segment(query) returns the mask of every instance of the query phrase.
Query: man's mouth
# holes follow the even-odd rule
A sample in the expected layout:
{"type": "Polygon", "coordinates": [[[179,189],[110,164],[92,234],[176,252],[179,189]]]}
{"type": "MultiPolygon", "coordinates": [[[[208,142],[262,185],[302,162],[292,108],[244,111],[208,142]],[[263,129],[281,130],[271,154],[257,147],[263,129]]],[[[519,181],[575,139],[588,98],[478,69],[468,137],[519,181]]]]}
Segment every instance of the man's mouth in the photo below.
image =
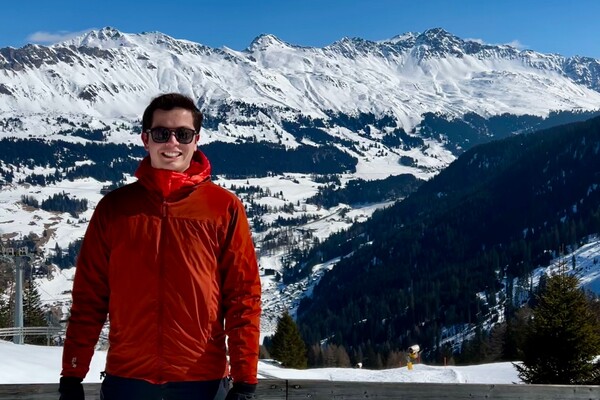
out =
{"type": "Polygon", "coordinates": [[[183,153],[179,152],[163,152],[162,155],[167,158],[174,158],[178,157],[183,153]]]}

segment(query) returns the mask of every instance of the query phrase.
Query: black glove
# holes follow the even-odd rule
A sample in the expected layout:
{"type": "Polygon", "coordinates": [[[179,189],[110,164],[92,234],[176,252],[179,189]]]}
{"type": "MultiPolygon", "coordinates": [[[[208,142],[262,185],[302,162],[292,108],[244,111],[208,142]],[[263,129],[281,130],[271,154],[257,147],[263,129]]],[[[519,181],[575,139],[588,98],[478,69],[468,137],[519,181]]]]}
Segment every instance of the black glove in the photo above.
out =
{"type": "Polygon", "coordinates": [[[256,384],[250,384],[241,382],[239,383],[234,383],[232,388],[229,391],[225,399],[226,400],[250,400],[255,399],[254,393],[256,389],[256,384]]]}
{"type": "Polygon", "coordinates": [[[82,378],[72,377],[61,377],[60,379],[59,390],[60,396],[59,400],[85,400],[84,390],[82,384],[82,378]]]}

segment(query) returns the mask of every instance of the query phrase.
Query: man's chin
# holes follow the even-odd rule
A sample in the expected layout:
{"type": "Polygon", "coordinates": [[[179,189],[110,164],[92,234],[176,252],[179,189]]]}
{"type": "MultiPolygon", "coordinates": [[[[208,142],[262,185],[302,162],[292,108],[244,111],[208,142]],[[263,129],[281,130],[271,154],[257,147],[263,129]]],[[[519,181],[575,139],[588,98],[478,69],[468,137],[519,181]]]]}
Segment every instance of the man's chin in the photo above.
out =
{"type": "Polygon", "coordinates": [[[152,165],[154,168],[159,169],[168,170],[176,172],[182,172],[186,170],[187,168],[182,162],[182,161],[178,159],[179,160],[171,160],[168,162],[164,162],[156,163],[152,165]]]}

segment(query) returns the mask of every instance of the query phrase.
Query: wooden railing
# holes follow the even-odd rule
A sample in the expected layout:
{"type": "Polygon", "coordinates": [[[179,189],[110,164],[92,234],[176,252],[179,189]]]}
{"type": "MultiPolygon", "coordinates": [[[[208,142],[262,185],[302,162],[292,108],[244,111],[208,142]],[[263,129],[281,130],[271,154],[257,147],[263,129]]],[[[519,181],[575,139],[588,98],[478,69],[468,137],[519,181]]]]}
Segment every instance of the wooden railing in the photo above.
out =
{"type": "MultiPolygon", "coordinates": [[[[64,327],[56,326],[46,326],[44,327],[18,327],[0,328],[0,338],[7,338],[12,337],[16,335],[21,335],[22,337],[33,336],[45,336],[49,338],[54,337],[64,337],[66,331],[64,327]]],[[[104,332],[101,332],[98,339],[106,341],[108,340],[108,334],[104,332]]]]}
{"type": "Polygon", "coordinates": [[[64,332],[64,328],[60,327],[44,326],[46,327],[18,327],[0,328],[0,337],[10,337],[15,335],[28,336],[49,336],[56,335],[62,332],[64,332]]]}
{"type": "Polygon", "coordinates": [[[43,327],[18,327],[0,328],[0,338],[4,339],[11,338],[16,339],[15,337],[21,338],[14,343],[23,343],[23,338],[27,337],[36,336],[40,337],[41,336],[46,337],[47,345],[50,345],[52,342],[52,338],[57,337],[64,332],[64,328],[58,327],[47,326],[43,327]]]}
{"type": "MultiPolygon", "coordinates": [[[[313,380],[269,380],[260,380],[256,394],[256,400],[332,400],[384,399],[386,400],[419,399],[438,400],[442,399],[467,400],[486,399],[519,400],[581,400],[600,399],[600,386],[591,386],[575,385],[571,386],[551,385],[501,384],[425,383],[394,383],[321,381],[313,380]]],[[[0,384],[0,400],[58,400],[58,384],[0,384]]],[[[100,383],[84,384],[87,400],[99,400],[100,383]]]]}

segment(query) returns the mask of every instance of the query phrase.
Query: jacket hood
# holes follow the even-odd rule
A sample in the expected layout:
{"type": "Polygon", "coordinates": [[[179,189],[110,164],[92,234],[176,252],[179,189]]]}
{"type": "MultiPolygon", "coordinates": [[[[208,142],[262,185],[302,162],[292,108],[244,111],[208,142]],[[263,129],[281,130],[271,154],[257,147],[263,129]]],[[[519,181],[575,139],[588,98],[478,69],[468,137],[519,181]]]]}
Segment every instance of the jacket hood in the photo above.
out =
{"type": "Polygon", "coordinates": [[[189,168],[183,172],[172,171],[172,170],[159,169],[152,167],[150,157],[146,156],[142,161],[136,171],[135,175],[143,186],[151,191],[160,193],[163,198],[168,198],[180,191],[186,191],[205,181],[210,180],[211,172],[210,162],[201,151],[196,150],[192,158],[189,168]]]}

